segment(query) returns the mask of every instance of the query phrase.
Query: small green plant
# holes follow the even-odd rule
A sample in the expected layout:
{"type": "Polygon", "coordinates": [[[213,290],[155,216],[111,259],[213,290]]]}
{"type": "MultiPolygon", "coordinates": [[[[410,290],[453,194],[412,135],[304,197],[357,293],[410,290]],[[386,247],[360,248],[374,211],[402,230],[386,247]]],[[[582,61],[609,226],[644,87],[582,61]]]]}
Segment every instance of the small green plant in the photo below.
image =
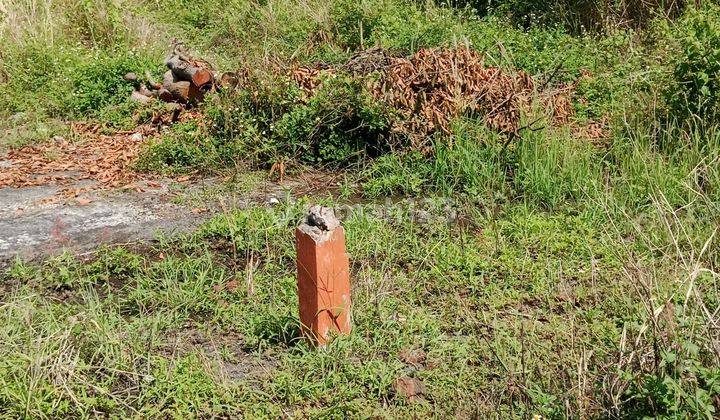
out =
{"type": "Polygon", "coordinates": [[[716,417],[717,410],[715,398],[720,394],[720,368],[712,367],[701,361],[700,347],[690,341],[685,341],[682,345],[662,351],[657,373],[643,375],[636,379],[627,393],[629,398],[628,412],[633,412],[637,415],[646,415],[651,413],[659,418],[675,418],[689,416],[693,418],[711,419],[716,417]]]}
{"type": "Polygon", "coordinates": [[[10,47],[2,53],[2,73],[5,79],[0,85],[0,93],[4,99],[0,104],[0,112],[8,113],[31,112],[40,115],[47,114],[58,116],[69,107],[73,97],[72,92],[72,85],[69,81],[67,73],[76,67],[86,52],[79,48],[62,45],[53,48],[39,43],[26,45],[10,47]]]}
{"type": "Polygon", "coordinates": [[[674,24],[671,30],[671,36],[677,45],[672,57],[672,82],[665,91],[665,96],[668,102],[672,115],[682,120],[694,119],[701,122],[708,122],[717,121],[720,109],[720,6],[710,5],[703,8],[690,10],[684,18],[674,24]]]}
{"type": "Polygon", "coordinates": [[[78,115],[84,115],[97,116],[99,111],[110,106],[115,106],[127,102],[134,87],[122,78],[126,73],[133,72],[141,74],[146,70],[156,70],[157,66],[150,57],[136,52],[125,53],[101,52],[90,58],[72,71],[71,78],[73,89],[71,105],[71,110],[78,115]]]}

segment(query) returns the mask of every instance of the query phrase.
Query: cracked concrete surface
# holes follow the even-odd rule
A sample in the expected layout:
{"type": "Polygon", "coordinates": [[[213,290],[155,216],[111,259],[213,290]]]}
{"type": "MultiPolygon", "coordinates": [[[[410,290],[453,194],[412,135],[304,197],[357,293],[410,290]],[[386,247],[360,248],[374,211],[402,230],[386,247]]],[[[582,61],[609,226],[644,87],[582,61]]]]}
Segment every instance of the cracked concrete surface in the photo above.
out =
{"type": "MultiPolygon", "coordinates": [[[[184,184],[168,179],[137,183],[140,192],[132,190],[93,191],[93,181],[75,181],[72,185],[56,186],[51,185],[17,188],[8,187],[0,188],[0,268],[17,257],[27,260],[35,260],[67,251],[78,253],[92,251],[105,244],[136,243],[152,242],[161,234],[166,237],[190,231],[217,212],[227,209],[277,205],[282,200],[293,200],[293,196],[304,195],[312,190],[311,185],[320,186],[324,192],[333,181],[332,175],[318,173],[299,180],[288,180],[282,185],[266,180],[239,194],[222,190],[229,185],[236,185],[235,181],[225,182],[217,178],[196,179],[184,184]],[[59,199],[62,188],[89,191],[76,198],[59,199]]],[[[0,159],[0,165],[7,162],[0,159]]]]}
{"type": "Polygon", "coordinates": [[[11,188],[0,188],[0,261],[5,261],[18,257],[29,259],[60,253],[66,250],[77,252],[90,251],[102,244],[142,241],[152,241],[161,232],[165,235],[171,235],[190,230],[207,216],[194,213],[191,208],[172,203],[166,190],[143,192],[120,191],[96,193],[84,200],[68,200],[44,205],[42,200],[57,194],[58,188],[50,185],[17,189],[11,188]]]}

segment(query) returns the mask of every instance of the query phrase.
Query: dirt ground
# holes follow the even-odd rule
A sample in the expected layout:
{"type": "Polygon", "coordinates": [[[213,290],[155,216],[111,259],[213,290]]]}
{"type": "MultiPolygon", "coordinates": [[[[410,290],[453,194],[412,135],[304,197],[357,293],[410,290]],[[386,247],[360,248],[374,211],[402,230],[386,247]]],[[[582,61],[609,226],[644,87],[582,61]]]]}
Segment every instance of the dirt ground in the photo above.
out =
{"type": "MultiPolygon", "coordinates": [[[[271,181],[259,183],[250,190],[239,193],[224,193],[232,182],[219,177],[186,179],[182,182],[168,178],[136,181],[133,188],[97,189],[97,182],[90,180],[73,180],[73,174],[64,173],[65,181],[62,185],[54,184],[0,188],[0,265],[5,265],[17,257],[31,260],[68,251],[75,253],[90,252],[103,244],[138,243],[150,243],[160,236],[171,236],[190,231],[200,223],[220,211],[251,206],[271,205],[304,193],[304,180],[287,181],[281,185],[271,181]],[[70,189],[82,192],[68,197],[63,193],[70,189]]],[[[0,159],[0,171],[10,166],[10,162],[0,159]]]]}

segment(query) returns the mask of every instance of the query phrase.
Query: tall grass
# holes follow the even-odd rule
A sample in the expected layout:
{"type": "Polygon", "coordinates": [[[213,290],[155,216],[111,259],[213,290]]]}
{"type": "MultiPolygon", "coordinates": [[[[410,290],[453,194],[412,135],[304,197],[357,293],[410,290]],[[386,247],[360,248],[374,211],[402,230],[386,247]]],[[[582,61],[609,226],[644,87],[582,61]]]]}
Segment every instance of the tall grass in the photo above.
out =
{"type": "Polygon", "coordinates": [[[112,47],[126,44],[130,47],[150,46],[159,39],[157,28],[151,28],[149,22],[139,16],[137,3],[124,0],[91,1],[73,0],[0,0],[0,37],[3,41],[3,49],[10,49],[26,45],[43,44],[50,48],[60,44],[80,42],[89,47],[112,47]]]}
{"type": "Polygon", "coordinates": [[[54,9],[53,2],[48,0],[0,0],[0,38],[3,42],[3,49],[12,47],[14,45],[22,45],[33,40],[47,43],[53,46],[63,23],[54,9]]]}
{"type": "MultiPolygon", "coordinates": [[[[19,114],[12,121],[43,121],[49,118],[62,119],[78,119],[96,118],[109,125],[132,125],[131,111],[128,96],[132,87],[121,79],[130,70],[142,75],[145,69],[157,72],[168,42],[161,29],[142,16],[136,3],[123,0],[98,1],[94,0],[20,0],[16,1],[0,0],[0,93],[4,99],[0,104],[0,114],[19,114]]],[[[44,139],[44,133],[24,124],[22,139],[4,139],[3,143],[21,144],[44,139]]],[[[18,127],[9,127],[10,134],[18,127]]]]}

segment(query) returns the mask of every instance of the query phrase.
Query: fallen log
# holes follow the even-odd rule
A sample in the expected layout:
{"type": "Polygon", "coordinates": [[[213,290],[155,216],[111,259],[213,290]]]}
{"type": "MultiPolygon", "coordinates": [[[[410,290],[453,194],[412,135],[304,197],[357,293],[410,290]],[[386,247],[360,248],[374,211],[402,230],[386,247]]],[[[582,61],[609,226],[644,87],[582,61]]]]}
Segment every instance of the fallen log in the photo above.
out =
{"type": "Polygon", "coordinates": [[[169,92],[172,96],[173,100],[184,103],[190,102],[190,89],[191,83],[184,81],[180,81],[170,84],[163,85],[169,92]]]}
{"type": "Polygon", "coordinates": [[[159,85],[159,89],[157,90],[157,94],[158,98],[165,102],[172,102],[173,98],[173,97],[172,93],[163,87],[161,86],[163,85],[157,84],[159,85]]]}
{"type": "Polygon", "coordinates": [[[215,91],[216,87],[216,79],[221,77],[213,72],[210,64],[201,60],[196,60],[186,53],[181,43],[174,42],[172,52],[165,61],[168,70],[164,74],[160,84],[154,80],[152,74],[146,69],[143,80],[137,73],[126,73],[123,79],[133,84],[133,92],[130,99],[143,103],[148,103],[153,99],[158,99],[167,103],[195,104],[203,99],[205,93],[215,91]]]}
{"type": "Polygon", "coordinates": [[[147,104],[151,103],[154,99],[153,98],[143,94],[140,92],[133,90],[130,97],[131,100],[142,104],[147,104]]]}
{"type": "Polygon", "coordinates": [[[172,55],[167,59],[165,64],[179,80],[192,82],[197,88],[212,83],[213,79],[213,75],[209,70],[195,66],[177,55],[172,55]]]}
{"type": "Polygon", "coordinates": [[[212,85],[213,79],[213,75],[209,70],[205,69],[200,69],[194,73],[192,77],[192,81],[194,85],[201,88],[205,88],[208,90],[212,85]]]}
{"type": "Polygon", "coordinates": [[[204,93],[189,81],[181,80],[171,70],[165,73],[163,80],[163,88],[169,92],[174,100],[184,103],[194,103],[201,99],[204,93]]]}

